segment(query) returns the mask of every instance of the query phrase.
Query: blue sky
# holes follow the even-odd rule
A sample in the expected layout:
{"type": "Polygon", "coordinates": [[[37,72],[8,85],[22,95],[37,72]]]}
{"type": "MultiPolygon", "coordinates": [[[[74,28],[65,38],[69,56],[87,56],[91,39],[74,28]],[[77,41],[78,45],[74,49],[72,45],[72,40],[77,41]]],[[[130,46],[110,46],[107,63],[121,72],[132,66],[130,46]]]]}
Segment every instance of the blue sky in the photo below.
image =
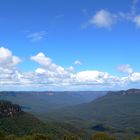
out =
{"type": "Polygon", "coordinates": [[[2,0],[0,2],[0,73],[1,71],[0,80],[0,84],[1,90],[79,90],[99,90],[137,88],[140,86],[140,65],[139,61],[140,43],[140,0],[125,0],[123,1],[107,0],[61,0],[2,0]]]}

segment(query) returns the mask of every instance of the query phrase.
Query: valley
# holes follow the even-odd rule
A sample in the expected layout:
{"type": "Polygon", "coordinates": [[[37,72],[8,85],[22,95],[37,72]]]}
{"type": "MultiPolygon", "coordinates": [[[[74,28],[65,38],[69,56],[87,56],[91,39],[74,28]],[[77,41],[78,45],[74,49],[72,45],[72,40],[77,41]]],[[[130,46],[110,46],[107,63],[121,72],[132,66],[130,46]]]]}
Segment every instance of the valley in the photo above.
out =
{"type": "MultiPolygon", "coordinates": [[[[117,140],[123,140],[127,138],[127,140],[132,140],[140,134],[140,89],[130,89],[125,91],[112,91],[105,93],[106,92],[88,93],[84,92],[84,96],[80,94],[79,96],[72,94],[65,94],[57,93],[53,98],[51,94],[35,93],[27,93],[1,92],[0,97],[1,99],[10,100],[15,103],[16,101],[20,102],[21,109],[25,110],[14,117],[13,118],[9,117],[4,117],[0,118],[0,131],[6,134],[14,134],[18,136],[22,136],[24,134],[28,135],[32,132],[37,132],[41,133],[46,134],[56,139],[61,139],[66,134],[77,135],[81,136],[85,140],[89,139],[91,135],[97,133],[97,132],[108,133],[113,136],[117,138],[117,140]],[[54,106],[46,101],[50,100],[52,104],[54,100],[57,104],[61,105],[59,106],[50,108],[49,105],[54,106]],[[40,104],[34,112],[35,107],[33,103],[35,100],[40,104]],[[39,109],[42,105],[45,108],[49,108],[47,111],[39,109]],[[59,102],[56,102],[56,98],[58,99],[58,96],[61,96],[62,103],[60,103],[60,100],[57,100],[59,102]],[[73,98],[73,102],[68,102],[68,99],[72,100],[70,99],[73,98]],[[83,97],[89,96],[90,94],[90,99],[84,98],[83,97]],[[65,99],[65,102],[62,101],[62,98],[65,99]],[[27,100],[26,95],[28,95],[28,99],[27,100]],[[40,95],[38,99],[38,94],[40,95]],[[79,101],[78,99],[83,99],[79,101]],[[27,106],[30,108],[25,108],[27,106]]],[[[10,102],[6,101],[4,102],[10,104],[10,102]]]]}

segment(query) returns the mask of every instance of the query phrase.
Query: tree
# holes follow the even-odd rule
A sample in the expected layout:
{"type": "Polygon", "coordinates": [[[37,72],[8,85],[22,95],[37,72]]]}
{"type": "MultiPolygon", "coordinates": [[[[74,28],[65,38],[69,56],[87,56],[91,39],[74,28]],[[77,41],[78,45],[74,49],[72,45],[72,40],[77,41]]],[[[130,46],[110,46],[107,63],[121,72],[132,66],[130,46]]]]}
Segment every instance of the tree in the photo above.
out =
{"type": "Polygon", "coordinates": [[[4,134],[0,132],[0,140],[5,140],[5,138],[4,134]]]}
{"type": "Polygon", "coordinates": [[[14,135],[10,135],[6,137],[6,140],[15,140],[16,138],[16,136],[14,135]]]}
{"type": "Polygon", "coordinates": [[[33,140],[52,140],[51,137],[48,136],[43,134],[35,133],[37,134],[33,134],[33,136],[32,134],[33,140]]]}
{"type": "Polygon", "coordinates": [[[140,140],[140,137],[137,137],[136,140],[140,140]]]}
{"type": "Polygon", "coordinates": [[[65,135],[64,138],[64,140],[79,140],[78,136],[70,135],[65,135]]]}
{"type": "Polygon", "coordinates": [[[96,133],[96,134],[92,136],[91,140],[115,140],[115,138],[113,138],[107,134],[105,133],[100,132],[96,133]]]}

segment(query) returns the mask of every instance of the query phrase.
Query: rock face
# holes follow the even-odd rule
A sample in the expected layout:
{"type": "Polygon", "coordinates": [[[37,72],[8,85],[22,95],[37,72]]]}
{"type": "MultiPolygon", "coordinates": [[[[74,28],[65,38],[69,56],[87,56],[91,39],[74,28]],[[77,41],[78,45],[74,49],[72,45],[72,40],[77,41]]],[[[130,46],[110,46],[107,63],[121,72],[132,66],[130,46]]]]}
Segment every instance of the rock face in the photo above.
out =
{"type": "Polygon", "coordinates": [[[133,95],[131,96],[136,95],[140,95],[140,89],[130,89],[128,90],[114,91],[108,93],[109,95],[113,94],[112,95],[116,94],[117,95],[125,96],[129,96],[133,95]]]}
{"type": "Polygon", "coordinates": [[[0,101],[0,117],[9,117],[7,116],[12,117],[13,117],[18,114],[22,111],[20,106],[16,104],[12,104],[11,102],[7,101],[0,101]]]}

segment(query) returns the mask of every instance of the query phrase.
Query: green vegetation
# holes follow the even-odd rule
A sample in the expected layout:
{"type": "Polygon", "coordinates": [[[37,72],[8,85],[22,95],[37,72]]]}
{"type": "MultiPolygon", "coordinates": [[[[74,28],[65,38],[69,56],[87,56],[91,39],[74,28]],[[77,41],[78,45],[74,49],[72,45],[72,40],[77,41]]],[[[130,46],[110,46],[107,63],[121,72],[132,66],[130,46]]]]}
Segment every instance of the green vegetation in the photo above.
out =
{"type": "Polygon", "coordinates": [[[92,136],[91,140],[116,140],[116,139],[105,133],[98,132],[97,134],[96,132],[96,134],[92,136]]]}
{"type": "MultiPolygon", "coordinates": [[[[12,135],[4,136],[1,132],[0,135],[0,140],[57,140],[52,137],[48,135],[39,133],[34,133],[32,134],[19,137],[15,136],[16,135],[12,135]]],[[[95,133],[93,136],[90,136],[92,137],[84,140],[118,140],[117,139],[106,133],[100,132],[95,133]]],[[[61,137],[61,140],[83,140],[85,139],[84,138],[74,135],[65,135],[65,137],[64,135],[62,139],[61,137]]],[[[140,137],[139,137],[134,140],[139,140],[140,140],[140,137]]],[[[131,139],[133,140],[135,139],[131,139]]]]}
{"type": "MultiPolygon", "coordinates": [[[[39,133],[35,133],[28,135],[27,135],[20,137],[14,136],[16,135],[12,135],[4,136],[1,132],[0,135],[0,140],[54,140],[53,138],[47,135],[39,133]]],[[[111,137],[104,133],[98,133],[94,135],[91,139],[92,140],[99,140],[99,138],[102,140],[115,140],[113,139],[107,139],[111,137]]],[[[65,135],[61,140],[63,139],[64,140],[81,140],[81,138],[75,135],[73,135],[67,134],[69,135],[65,135]]]]}
{"type": "Polygon", "coordinates": [[[4,101],[0,101],[0,140],[140,140],[140,137],[137,137],[140,133],[140,90],[131,89],[127,91],[111,92],[104,96],[99,98],[94,101],[74,106],[70,106],[45,115],[40,115],[43,119],[46,118],[45,122],[41,120],[28,113],[24,112],[19,105],[13,104],[10,102],[4,101]]]}
{"type": "Polygon", "coordinates": [[[89,133],[91,134],[92,133],[100,131],[101,132],[106,132],[115,135],[119,140],[123,140],[127,138],[127,140],[131,140],[131,139],[139,134],[140,134],[140,90],[135,89],[131,89],[131,90],[115,92],[111,92],[106,95],[95,100],[91,102],[69,107],[66,107],[62,109],[56,111],[49,114],[49,117],[56,121],[68,122],[69,123],[75,126],[83,129],[89,133]],[[62,112],[66,112],[64,113],[62,115],[62,112]]]}
{"type": "Polygon", "coordinates": [[[38,116],[42,116],[42,114],[46,114],[46,113],[55,109],[62,108],[62,107],[74,105],[86,102],[89,102],[97,98],[98,97],[102,96],[107,92],[101,91],[76,91],[68,92],[66,91],[62,92],[58,92],[46,91],[42,92],[36,91],[38,92],[32,91],[27,92],[25,91],[1,91],[0,94],[0,100],[7,100],[20,105],[21,105],[23,110],[27,112],[27,111],[33,114],[38,117],[38,116]]]}
{"type": "Polygon", "coordinates": [[[137,137],[136,140],[140,140],[140,137],[137,137]]]}
{"type": "Polygon", "coordinates": [[[45,123],[34,117],[33,115],[24,112],[19,115],[12,118],[11,117],[1,118],[0,121],[0,131],[4,134],[6,135],[13,134],[17,136],[29,135],[35,132],[42,133],[42,134],[46,134],[54,138],[54,139],[59,138],[59,139],[63,137],[64,134],[72,134],[76,133],[79,134],[83,132],[79,130],[70,125],[66,124],[67,123],[61,124],[63,123],[47,122],[45,123]]]}
{"type": "MultiPolygon", "coordinates": [[[[41,135],[37,134],[36,133],[40,133],[48,136],[46,137],[48,138],[51,137],[56,140],[58,139],[62,139],[65,134],[70,135],[75,135],[73,134],[81,135],[83,132],[72,126],[66,123],[52,122],[45,122],[45,123],[40,120],[32,115],[21,110],[20,105],[19,107],[18,105],[15,105],[10,102],[4,101],[0,101],[0,111],[5,113],[0,114],[0,132],[2,132],[2,134],[0,134],[0,140],[2,139],[3,140],[3,133],[5,136],[10,135],[8,140],[12,139],[11,140],[16,136],[16,137],[20,137],[26,135],[34,134],[34,133],[37,135],[33,135],[31,136],[36,138],[35,139],[35,140],[37,139],[36,137],[41,137],[41,135]],[[9,115],[9,110],[12,106],[12,108],[15,114],[13,116],[9,115]],[[15,112],[15,108],[16,110],[18,106],[18,110],[20,110],[20,111],[15,112]]],[[[29,136],[26,137],[30,140],[29,136]]],[[[43,140],[43,138],[41,139],[43,140]]],[[[45,139],[47,140],[49,139],[45,139]]]]}

